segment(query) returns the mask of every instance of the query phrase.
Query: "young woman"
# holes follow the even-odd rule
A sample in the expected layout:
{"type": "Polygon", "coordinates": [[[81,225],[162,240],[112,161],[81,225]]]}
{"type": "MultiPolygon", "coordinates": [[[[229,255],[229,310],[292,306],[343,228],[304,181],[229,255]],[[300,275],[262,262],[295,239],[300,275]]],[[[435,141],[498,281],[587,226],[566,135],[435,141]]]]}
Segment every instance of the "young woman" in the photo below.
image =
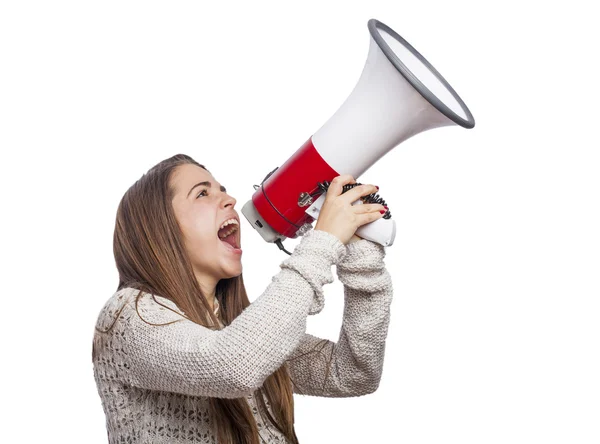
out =
{"type": "Polygon", "coordinates": [[[392,281],[383,261],[385,254],[383,246],[355,235],[356,228],[382,217],[382,204],[350,205],[356,200],[377,190],[373,185],[359,185],[342,194],[343,185],[356,182],[349,174],[333,178],[315,228],[305,234],[262,295],[250,305],[242,277],[239,216],[234,208],[236,201],[204,166],[181,154],[162,161],[147,172],[125,193],[118,207],[113,248],[120,281],[116,292],[101,309],[94,334],[92,356],[95,377],[105,416],[109,443],[298,443],[294,428],[294,394],[330,397],[362,396],[376,391],[381,377],[392,296],[392,281]],[[324,303],[323,286],[332,282],[331,265],[336,265],[339,279],[344,285],[345,301],[343,323],[337,343],[305,333],[307,316],[321,312],[324,303]]]}

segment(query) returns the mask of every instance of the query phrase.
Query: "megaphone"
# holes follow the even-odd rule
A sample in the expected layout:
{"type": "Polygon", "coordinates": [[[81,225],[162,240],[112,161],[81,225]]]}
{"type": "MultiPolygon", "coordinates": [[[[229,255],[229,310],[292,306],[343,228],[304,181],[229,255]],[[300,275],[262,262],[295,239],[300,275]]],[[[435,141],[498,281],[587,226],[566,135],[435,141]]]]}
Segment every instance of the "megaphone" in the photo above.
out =
{"type": "MultiPolygon", "coordinates": [[[[368,23],[370,46],[366,63],[361,76],[353,91],[336,113],[281,166],[276,168],[267,175],[260,185],[254,185],[255,191],[251,199],[242,208],[242,212],[251,225],[258,231],[265,241],[277,243],[282,250],[281,241],[286,238],[295,238],[311,229],[324,201],[329,181],[342,174],[350,174],[356,179],[387,153],[410,137],[433,128],[454,125],[472,129],[475,124],[473,116],[461,98],[435,68],[404,39],[388,26],[372,18],[368,23]]],[[[389,247],[393,244],[395,233],[395,221],[386,216],[358,228],[356,234],[389,247]]],[[[360,199],[353,204],[363,203],[360,199]]]]}

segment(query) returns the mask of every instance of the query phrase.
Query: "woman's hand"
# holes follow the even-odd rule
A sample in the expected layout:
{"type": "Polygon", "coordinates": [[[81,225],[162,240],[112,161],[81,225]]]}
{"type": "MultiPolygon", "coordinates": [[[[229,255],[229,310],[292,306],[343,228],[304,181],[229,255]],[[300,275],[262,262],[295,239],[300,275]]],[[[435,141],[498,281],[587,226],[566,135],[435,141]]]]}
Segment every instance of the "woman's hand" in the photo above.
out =
{"type": "Polygon", "coordinates": [[[373,193],[377,191],[377,187],[373,185],[369,185],[365,184],[357,186],[342,194],[343,186],[347,184],[357,183],[351,175],[340,175],[333,179],[327,191],[325,201],[322,207],[316,224],[314,229],[328,232],[337,237],[344,244],[348,244],[352,239],[354,241],[362,239],[355,235],[355,231],[361,226],[374,221],[384,216],[380,211],[385,209],[383,205],[379,204],[364,204],[351,205],[362,197],[373,193]]]}

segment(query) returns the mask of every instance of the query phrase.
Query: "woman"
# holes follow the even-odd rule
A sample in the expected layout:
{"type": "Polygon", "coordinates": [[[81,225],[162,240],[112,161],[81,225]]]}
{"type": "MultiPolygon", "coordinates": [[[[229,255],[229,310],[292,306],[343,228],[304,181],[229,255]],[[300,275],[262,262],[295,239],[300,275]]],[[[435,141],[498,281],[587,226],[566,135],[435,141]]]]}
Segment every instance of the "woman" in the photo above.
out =
{"type": "Polygon", "coordinates": [[[240,220],[234,208],[236,202],[204,166],[181,154],[162,161],[147,172],[125,193],[118,207],[113,248],[120,281],[116,292],[106,303],[98,317],[93,344],[94,374],[106,418],[109,443],[299,443],[294,430],[293,393],[329,397],[361,396],[376,391],[381,377],[393,284],[383,262],[384,247],[354,234],[358,227],[382,217],[382,204],[351,205],[354,201],[377,190],[373,185],[359,185],[342,194],[342,186],[355,181],[349,174],[333,178],[315,228],[305,234],[262,295],[250,304],[243,281],[240,246],[240,220]],[[335,264],[346,295],[343,323],[337,343],[305,333],[307,315],[320,313],[324,302],[322,286],[333,281],[331,266],[335,264]]]}

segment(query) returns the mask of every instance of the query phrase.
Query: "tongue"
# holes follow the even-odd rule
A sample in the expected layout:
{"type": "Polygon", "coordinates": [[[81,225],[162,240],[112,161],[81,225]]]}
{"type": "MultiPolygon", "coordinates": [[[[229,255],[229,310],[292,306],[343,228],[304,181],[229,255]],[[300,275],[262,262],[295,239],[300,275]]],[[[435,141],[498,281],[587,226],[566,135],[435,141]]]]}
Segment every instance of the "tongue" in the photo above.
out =
{"type": "Polygon", "coordinates": [[[233,233],[231,234],[225,238],[220,238],[221,241],[228,244],[233,247],[235,248],[235,233],[233,233]]]}

